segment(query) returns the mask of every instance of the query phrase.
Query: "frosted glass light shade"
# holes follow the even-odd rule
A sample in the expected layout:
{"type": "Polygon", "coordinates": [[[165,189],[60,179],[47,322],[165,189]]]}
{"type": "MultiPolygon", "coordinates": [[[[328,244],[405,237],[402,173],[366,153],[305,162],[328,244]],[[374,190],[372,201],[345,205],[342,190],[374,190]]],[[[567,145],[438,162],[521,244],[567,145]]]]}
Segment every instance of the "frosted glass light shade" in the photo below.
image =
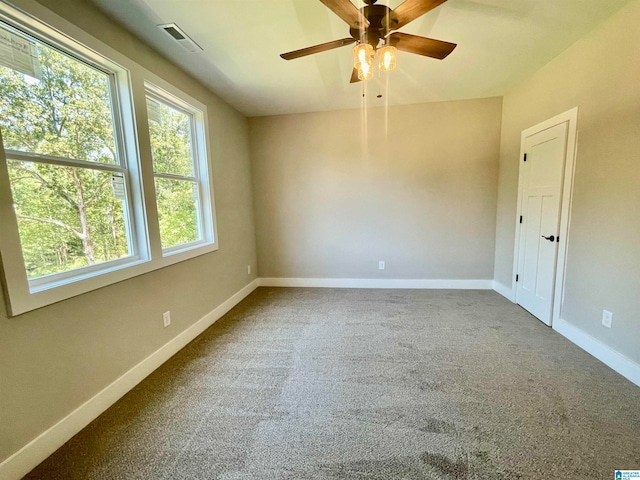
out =
{"type": "Polygon", "coordinates": [[[379,67],[381,71],[388,71],[393,70],[396,66],[396,54],[397,50],[394,46],[387,45],[378,49],[377,52],[379,60],[379,67]]]}
{"type": "Polygon", "coordinates": [[[374,51],[373,47],[369,44],[360,43],[353,48],[354,58],[354,66],[357,70],[361,70],[365,69],[363,65],[368,65],[370,68],[373,63],[374,51]]]}

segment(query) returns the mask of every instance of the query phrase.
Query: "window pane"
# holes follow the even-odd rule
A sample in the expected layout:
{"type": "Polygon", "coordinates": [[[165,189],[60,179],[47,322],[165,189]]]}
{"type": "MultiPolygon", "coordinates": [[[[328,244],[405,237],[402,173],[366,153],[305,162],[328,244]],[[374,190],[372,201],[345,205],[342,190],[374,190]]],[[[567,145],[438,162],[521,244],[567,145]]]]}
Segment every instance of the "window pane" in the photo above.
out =
{"type": "Polygon", "coordinates": [[[201,240],[201,230],[199,224],[199,213],[198,209],[199,201],[197,183],[191,181],[168,179],[156,177],[155,182],[159,222],[162,248],[166,248],[201,240]]]}
{"type": "Polygon", "coordinates": [[[33,39],[12,33],[0,25],[0,33],[4,39],[12,39],[23,44],[25,48],[31,47],[32,57],[26,69],[5,54],[0,60],[0,122],[5,148],[28,152],[109,164],[117,163],[108,75],[33,39]],[[31,71],[31,76],[18,70],[31,71]]]}
{"type": "Polygon", "coordinates": [[[191,115],[173,108],[153,98],[147,97],[147,105],[152,153],[155,172],[194,177],[194,172],[192,146],[191,115]]]}
{"type": "Polygon", "coordinates": [[[124,183],[121,174],[88,169],[9,160],[8,164],[13,197],[18,221],[20,237],[27,275],[31,279],[54,273],[63,272],[120,258],[131,255],[126,225],[128,224],[124,196],[124,183]]]}

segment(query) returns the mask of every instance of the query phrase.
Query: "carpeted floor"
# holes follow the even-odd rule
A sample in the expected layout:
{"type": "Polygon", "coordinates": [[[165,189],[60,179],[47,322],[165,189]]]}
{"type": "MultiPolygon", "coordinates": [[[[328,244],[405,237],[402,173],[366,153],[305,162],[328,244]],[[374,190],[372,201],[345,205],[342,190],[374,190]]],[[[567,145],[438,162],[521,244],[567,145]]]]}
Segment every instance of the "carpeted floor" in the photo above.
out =
{"type": "Polygon", "coordinates": [[[27,479],[276,479],[613,479],[614,469],[640,469],[640,389],[493,291],[296,289],[260,288],[45,461],[27,479]]]}

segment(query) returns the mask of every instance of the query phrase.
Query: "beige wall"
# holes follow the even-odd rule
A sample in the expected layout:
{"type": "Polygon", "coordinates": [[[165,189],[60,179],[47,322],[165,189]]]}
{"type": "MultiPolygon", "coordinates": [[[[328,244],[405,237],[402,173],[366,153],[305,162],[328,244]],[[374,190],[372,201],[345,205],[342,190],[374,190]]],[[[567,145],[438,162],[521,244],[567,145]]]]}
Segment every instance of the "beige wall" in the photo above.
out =
{"type": "Polygon", "coordinates": [[[497,220],[495,278],[506,286],[511,286],[520,140],[522,130],[575,106],[579,107],[578,129],[579,133],[567,264],[565,297],[561,317],[635,361],[640,362],[640,65],[638,58],[640,46],[640,1],[635,0],[593,32],[564,52],[525,83],[504,97],[497,220]],[[614,313],[612,330],[600,325],[603,308],[614,313]]]}
{"type": "Polygon", "coordinates": [[[0,297],[0,463],[8,457],[231,296],[255,278],[247,275],[247,264],[256,265],[247,120],[213,95],[209,91],[110,21],[87,3],[79,0],[41,0],[43,4],[207,105],[210,121],[214,183],[220,248],[215,252],[113,285],[13,318],[7,318],[4,299],[0,297]],[[162,326],[162,312],[172,310],[172,325],[165,330],[162,326]]]}
{"type": "Polygon", "coordinates": [[[388,132],[385,136],[385,109],[368,110],[367,153],[363,150],[361,112],[356,110],[251,118],[249,122],[260,277],[439,279],[493,279],[496,194],[501,108],[501,98],[391,107],[388,112],[388,132]],[[386,271],[378,271],[378,260],[386,261],[386,271]]]}

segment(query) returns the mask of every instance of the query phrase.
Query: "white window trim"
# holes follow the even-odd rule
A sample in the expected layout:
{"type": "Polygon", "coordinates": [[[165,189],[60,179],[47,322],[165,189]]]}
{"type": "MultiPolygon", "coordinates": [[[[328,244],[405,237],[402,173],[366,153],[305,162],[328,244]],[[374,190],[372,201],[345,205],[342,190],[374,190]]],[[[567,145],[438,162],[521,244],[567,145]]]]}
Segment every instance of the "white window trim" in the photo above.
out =
{"type": "Polygon", "coordinates": [[[24,265],[16,216],[14,210],[5,152],[0,147],[0,216],[2,223],[0,230],[0,265],[2,272],[2,282],[9,315],[14,316],[189,259],[218,250],[218,237],[213,188],[207,105],[193,98],[33,0],[14,0],[14,4],[29,10],[30,15],[0,1],[0,19],[57,46],[71,54],[110,71],[116,71],[114,90],[117,90],[121,128],[128,132],[122,139],[130,176],[131,214],[135,216],[135,235],[139,250],[136,257],[123,264],[119,261],[105,262],[101,271],[87,271],[79,276],[42,287],[30,288],[24,265]],[[204,142],[199,153],[205,160],[208,181],[204,193],[210,200],[202,203],[208,211],[203,213],[203,217],[211,222],[211,237],[209,242],[199,246],[188,245],[164,255],[161,248],[155,199],[155,191],[146,110],[145,83],[154,85],[202,112],[202,122],[197,122],[204,142]]]}

